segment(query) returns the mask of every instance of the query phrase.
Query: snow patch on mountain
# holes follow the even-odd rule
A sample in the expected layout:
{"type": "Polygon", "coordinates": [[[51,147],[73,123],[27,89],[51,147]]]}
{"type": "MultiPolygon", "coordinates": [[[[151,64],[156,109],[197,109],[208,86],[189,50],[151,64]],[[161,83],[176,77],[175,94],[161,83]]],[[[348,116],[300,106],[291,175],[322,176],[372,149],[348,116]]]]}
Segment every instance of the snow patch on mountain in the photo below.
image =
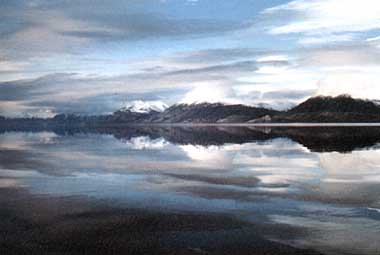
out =
{"type": "Polygon", "coordinates": [[[169,107],[168,106],[168,105],[161,101],[149,101],[135,100],[137,101],[132,101],[127,103],[126,106],[121,109],[121,111],[128,111],[138,113],[149,113],[153,111],[158,112],[162,112],[169,107]]]}

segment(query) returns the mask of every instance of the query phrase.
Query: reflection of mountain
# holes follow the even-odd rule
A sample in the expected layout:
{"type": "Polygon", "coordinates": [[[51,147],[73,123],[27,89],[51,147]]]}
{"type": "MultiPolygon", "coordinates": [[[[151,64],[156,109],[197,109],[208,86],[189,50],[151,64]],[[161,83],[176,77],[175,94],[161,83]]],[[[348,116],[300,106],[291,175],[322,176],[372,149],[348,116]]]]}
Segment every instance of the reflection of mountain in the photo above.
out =
{"type": "Polygon", "coordinates": [[[371,147],[380,142],[380,127],[309,127],[307,128],[278,128],[272,129],[272,133],[280,136],[290,138],[290,139],[303,145],[313,151],[321,152],[326,151],[350,152],[356,149],[371,147]]]}
{"type": "Polygon", "coordinates": [[[266,127],[243,127],[209,126],[197,127],[183,126],[181,127],[137,126],[99,127],[43,126],[20,126],[14,129],[4,127],[0,128],[0,132],[11,131],[26,131],[30,132],[49,131],[53,131],[58,134],[65,135],[77,133],[92,133],[111,134],[116,138],[124,141],[136,147],[143,146],[144,140],[135,138],[140,137],[145,137],[146,139],[155,140],[155,144],[148,147],[161,145],[164,143],[162,139],[174,144],[187,145],[203,145],[208,146],[212,145],[237,144],[265,141],[277,138],[288,138],[304,146],[310,150],[320,152],[327,151],[349,152],[357,149],[371,147],[380,142],[380,127],[274,127],[270,128],[266,127]]]}
{"type": "Polygon", "coordinates": [[[144,129],[153,135],[158,134],[170,142],[178,144],[220,145],[231,143],[236,143],[240,144],[248,142],[263,141],[279,138],[288,138],[303,145],[312,151],[322,152],[323,151],[331,151],[348,152],[356,149],[370,147],[375,145],[380,142],[380,128],[374,127],[330,127],[286,128],[282,127],[267,129],[269,128],[229,127],[186,127],[179,127],[175,128],[164,128],[144,129]]]}

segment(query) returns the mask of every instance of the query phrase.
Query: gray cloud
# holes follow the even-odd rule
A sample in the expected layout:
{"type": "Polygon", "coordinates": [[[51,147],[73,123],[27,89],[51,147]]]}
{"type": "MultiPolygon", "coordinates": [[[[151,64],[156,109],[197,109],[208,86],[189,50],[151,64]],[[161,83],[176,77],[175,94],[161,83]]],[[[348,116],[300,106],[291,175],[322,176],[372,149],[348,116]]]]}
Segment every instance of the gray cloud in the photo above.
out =
{"type": "Polygon", "coordinates": [[[278,99],[287,100],[298,100],[303,99],[312,95],[315,93],[315,90],[280,90],[278,91],[274,91],[263,93],[262,97],[265,99],[278,100],[278,99]]]}
{"type": "Polygon", "coordinates": [[[248,25],[229,21],[200,20],[178,19],[173,19],[161,15],[140,13],[138,14],[128,14],[118,17],[113,16],[108,19],[108,17],[101,17],[93,22],[103,22],[106,26],[115,30],[114,32],[112,31],[75,31],[75,30],[63,33],[64,35],[102,40],[137,40],[151,38],[169,37],[198,36],[206,35],[209,36],[216,33],[231,31],[248,27],[248,25]]]}
{"type": "Polygon", "coordinates": [[[61,89],[62,87],[58,84],[63,84],[70,81],[74,74],[64,73],[58,73],[54,74],[48,75],[34,79],[30,79],[20,80],[5,82],[0,83],[0,101],[17,101],[32,100],[42,96],[51,94],[51,89],[58,85],[61,89]]]}
{"type": "Polygon", "coordinates": [[[176,71],[166,73],[166,75],[173,76],[171,75],[193,74],[205,74],[209,75],[216,74],[223,75],[227,73],[238,72],[252,72],[257,70],[257,62],[253,61],[238,61],[240,62],[236,62],[228,64],[213,65],[199,68],[187,69],[176,71]]]}
{"type": "Polygon", "coordinates": [[[380,65],[380,53],[378,45],[367,42],[355,42],[351,43],[343,43],[321,47],[315,47],[303,49],[299,50],[300,57],[298,63],[299,65],[306,66],[343,66],[358,65],[362,66],[375,65],[380,65]]]}
{"type": "Polygon", "coordinates": [[[81,54],[83,49],[87,48],[91,45],[112,41],[158,40],[165,37],[180,38],[211,36],[217,34],[249,27],[247,22],[218,19],[198,19],[168,15],[164,10],[150,11],[140,10],[143,3],[152,4],[160,1],[136,1],[132,0],[107,2],[83,0],[73,3],[66,1],[20,1],[0,2],[0,19],[1,23],[0,30],[0,42],[3,46],[0,50],[0,57],[8,60],[44,56],[55,53],[68,54],[81,54]]]}
{"type": "MultiPolygon", "coordinates": [[[[17,105],[14,109],[8,105],[8,109],[2,110],[3,114],[10,115],[18,115],[21,105],[29,110],[37,113],[42,109],[48,109],[53,112],[69,112],[85,114],[99,114],[112,112],[119,108],[125,100],[163,100],[168,103],[175,103],[181,100],[184,94],[199,84],[210,85],[215,84],[232,87],[240,83],[235,79],[241,75],[252,75],[257,69],[258,62],[249,60],[231,62],[201,66],[195,64],[185,68],[172,70],[164,67],[145,70],[127,75],[105,77],[107,76],[85,76],[73,73],[59,73],[43,76],[36,79],[26,79],[0,83],[0,102],[13,102],[17,105]]],[[[272,61],[266,65],[286,64],[281,62],[272,61]]]]}
{"type": "Polygon", "coordinates": [[[157,92],[153,93],[126,93],[128,92],[120,93],[107,93],[101,94],[94,96],[86,97],[73,101],[56,101],[47,99],[42,101],[37,101],[28,103],[28,106],[35,108],[49,108],[54,109],[54,113],[71,113],[83,115],[91,115],[108,114],[113,112],[118,109],[122,108],[126,102],[136,100],[150,101],[151,100],[161,100],[167,102],[175,103],[176,97],[183,92],[180,88],[177,90],[161,90],[157,92]]]}
{"type": "Polygon", "coordinates": [[[243,59],[252,58],[263,56],[271,54],[278,54],[282,51],[269,50],[265,49],[245,48],[218,48],[216,49],[207,49],[179,54],[175,57],[173,57],[173,61],[187,63],[197,63],[206,61],[207,62],[212,62],[231,61],[243,59]]]}

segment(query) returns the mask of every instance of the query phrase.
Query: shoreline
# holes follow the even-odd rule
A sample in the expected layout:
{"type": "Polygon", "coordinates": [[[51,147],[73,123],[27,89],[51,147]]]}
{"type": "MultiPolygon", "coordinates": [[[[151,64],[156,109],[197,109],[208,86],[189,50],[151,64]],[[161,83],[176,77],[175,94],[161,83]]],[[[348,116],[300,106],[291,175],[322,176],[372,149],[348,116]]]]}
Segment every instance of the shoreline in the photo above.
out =
{"type": "Polygon", "coordinates": [[[199,127],[206,126],[204,127],[210,126],[245,127],[380,127],[380,123],[133,123],[131,124],[126,124],[114,125],[117,126],[146,126],[179,127],[194,127],[201,126],[199,127]]]}

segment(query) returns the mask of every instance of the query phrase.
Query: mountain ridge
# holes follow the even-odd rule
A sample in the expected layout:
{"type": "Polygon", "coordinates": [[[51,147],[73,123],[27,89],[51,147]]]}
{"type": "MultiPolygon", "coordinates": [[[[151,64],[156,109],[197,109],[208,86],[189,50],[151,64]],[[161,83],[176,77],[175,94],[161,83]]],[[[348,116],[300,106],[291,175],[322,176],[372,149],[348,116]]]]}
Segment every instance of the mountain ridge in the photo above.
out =
{"type": "Polygon", "coordinates": [[[33,119],[23,118],[16,119],[0,117],[0,123],[14,122],[18,120],[25,122],[37,121],[62,125],[113,125],[124,124],[193,123],[227,124],[228,123],[330,123],[335,122],[340,123],[345,122],[349,123],[360,122],[380,123],[380,105],[373,101],[353,98],[347,95],[341,95],[336,97],[326,96],[322,96],[312,97],[292,108],[286,111],[279,111],[271,109],[240,104],[204,103],[190,104],[178,103],[159,111],[145,108],[141,110],[134,111],[127,108],[123,108],[111,114],[105,115],[81,116],[70,114],[59,114],[50,119],[31,118],[33,119]]]}

